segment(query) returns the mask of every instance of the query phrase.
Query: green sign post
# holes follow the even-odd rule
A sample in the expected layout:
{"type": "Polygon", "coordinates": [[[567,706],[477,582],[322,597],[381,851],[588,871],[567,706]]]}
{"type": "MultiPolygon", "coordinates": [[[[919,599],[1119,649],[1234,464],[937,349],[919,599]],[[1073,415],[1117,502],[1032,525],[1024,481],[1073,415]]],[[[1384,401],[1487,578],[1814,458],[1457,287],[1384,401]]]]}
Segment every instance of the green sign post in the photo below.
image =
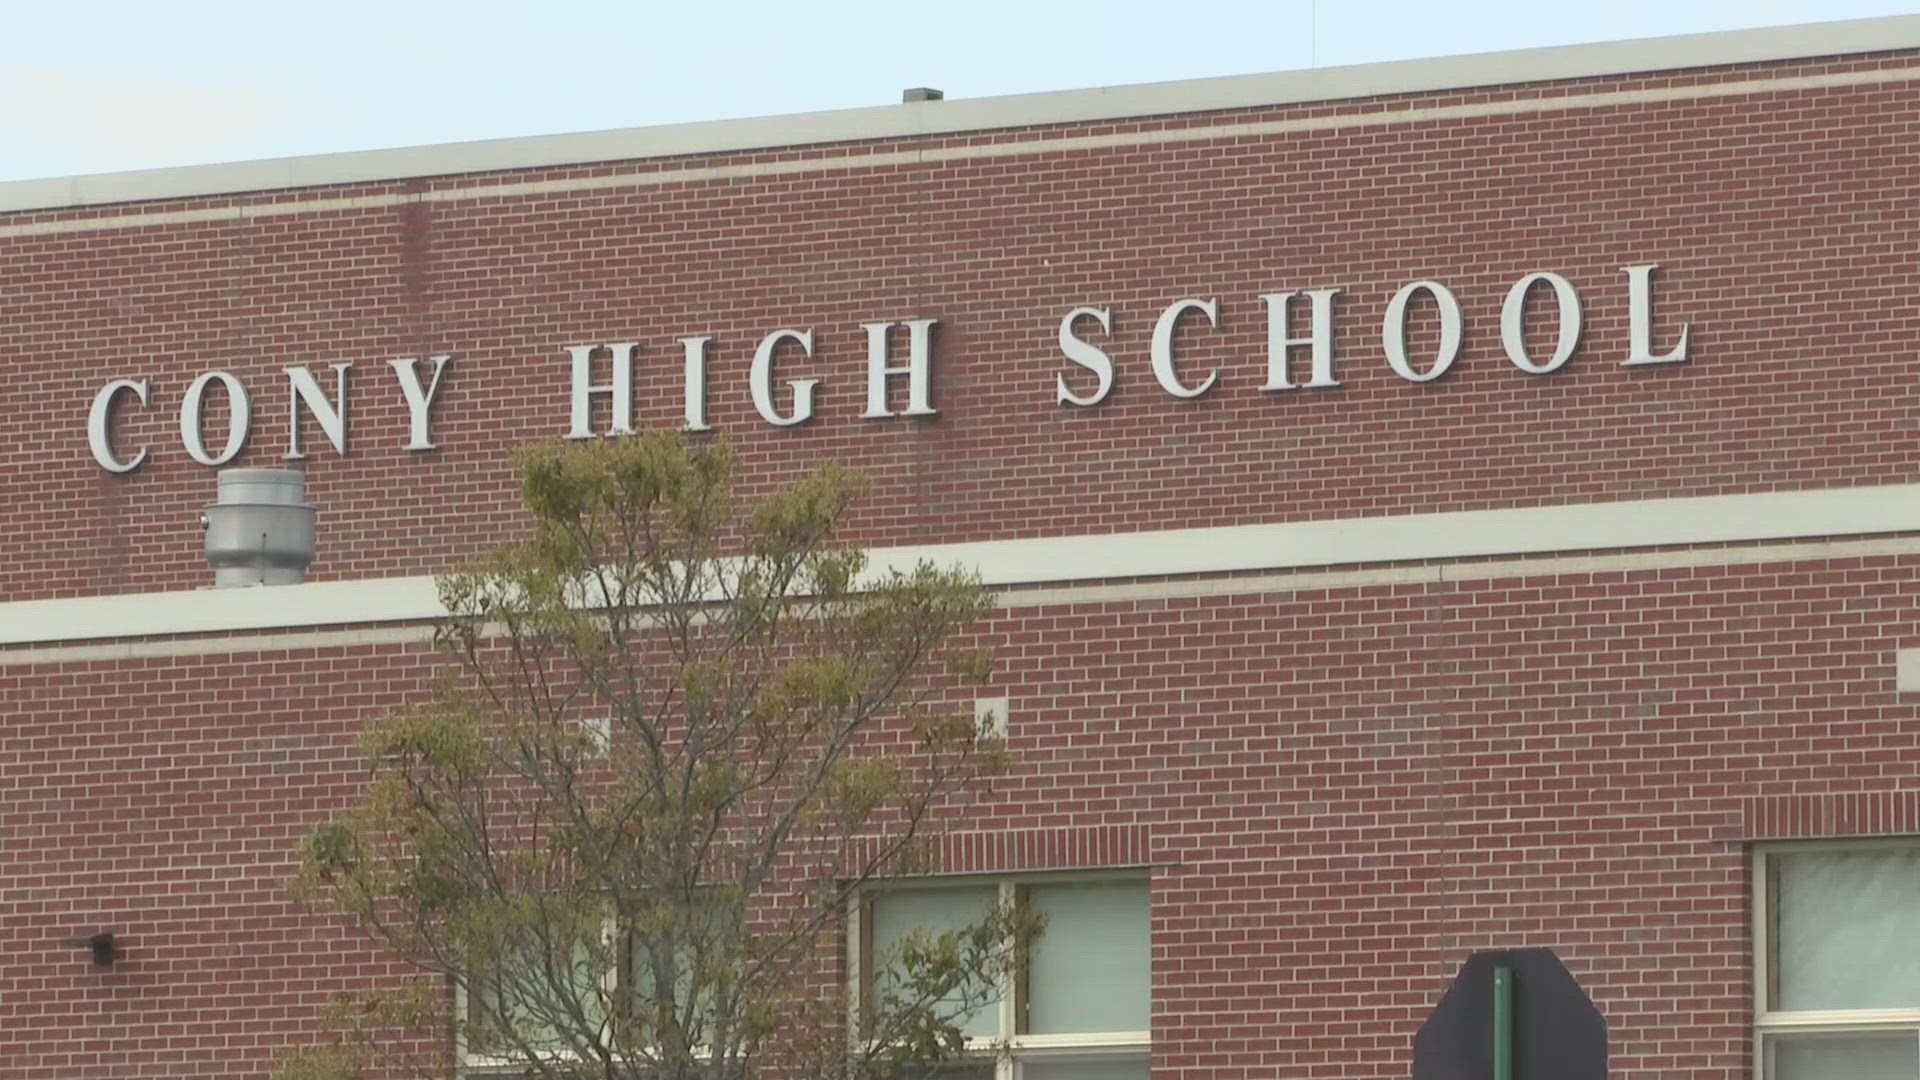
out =
{"type": "Polygon", "coordinates": [[[1493,1019],[1492,1080],[1513,1080],[1513,973],[1511,967],[1501,966],[1493,969],[1493,1019]]]}

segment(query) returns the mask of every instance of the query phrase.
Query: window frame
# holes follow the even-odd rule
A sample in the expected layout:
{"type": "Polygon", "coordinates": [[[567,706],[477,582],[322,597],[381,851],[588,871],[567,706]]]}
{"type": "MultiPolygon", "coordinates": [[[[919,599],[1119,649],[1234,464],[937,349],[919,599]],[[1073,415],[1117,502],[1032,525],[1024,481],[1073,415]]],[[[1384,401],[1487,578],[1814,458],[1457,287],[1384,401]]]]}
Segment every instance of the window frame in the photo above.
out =
{"type": "Polygon", "coordinates": [[[1822,851],[1920,850],[1920,837],[1880,837],[1872,838],[1841,838],[1760,843],[1753,846],[1751,896],[1753,965],[1752,1004],[1752,1074],[1756,1080],[1773,1080],[1773,1063],[1766,1053],[1768,1038],[1786,1035],[1837,1035],[1874,1032],[1912,1035],[1920,1045],[1920,1005],[1905,1008],[1865,1009],[1784,1010],[1771,1008],[1778,992],[1777,933],[1775,914],[1778,888],[1775,867],[1780,857],[1822,851]]]}
{"type": "MultiPolygon", "coordinates": [[[[866,883],[849,897],[847,915],[847,982],[849,1030],[858,1031],[865,1022],[869,988],[871,903],[876,896],[890,892],[996,887],[999,903],[1014,902],[1028,887],[1052,885],[1091,885],[1118,882],[1138,882],[1146,887],[1149,931],[1147,991],[1151,1010],[1152,986],[1152,877],[1149,866],[1130,866],[1087,870],[939,875],[878,879],[866,883]]],[[[954,1063],[994,1061],[996,1080],[1015,1080],[1020,1062],[1140,1055],[1151,1050],[1151,1029],[1039,1035],[1022,1032],[1026,988],[1009,972],[999,988],[996,1036],[968,1036],[966,1050],[954,1063]]]]}

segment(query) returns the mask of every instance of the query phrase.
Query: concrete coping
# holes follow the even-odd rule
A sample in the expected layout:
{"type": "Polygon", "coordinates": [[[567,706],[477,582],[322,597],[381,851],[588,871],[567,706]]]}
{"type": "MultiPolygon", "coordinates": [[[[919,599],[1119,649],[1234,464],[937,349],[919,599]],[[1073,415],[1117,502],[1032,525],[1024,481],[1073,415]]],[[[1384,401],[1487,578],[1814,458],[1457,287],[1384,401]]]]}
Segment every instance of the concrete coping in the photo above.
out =
{"type": "Polygon", "coordinates": [[[165,199],[183,199],[348,184],[882,139],[975,132],[1026,126],[1114,120],[1570,79],[1912,49],[1920,49],[1920,14],[1857,20],[1126,86],[957,100],[936,100],[791,115],[455,143],[0,183],[0,213],[69,209],[165,199]]]}

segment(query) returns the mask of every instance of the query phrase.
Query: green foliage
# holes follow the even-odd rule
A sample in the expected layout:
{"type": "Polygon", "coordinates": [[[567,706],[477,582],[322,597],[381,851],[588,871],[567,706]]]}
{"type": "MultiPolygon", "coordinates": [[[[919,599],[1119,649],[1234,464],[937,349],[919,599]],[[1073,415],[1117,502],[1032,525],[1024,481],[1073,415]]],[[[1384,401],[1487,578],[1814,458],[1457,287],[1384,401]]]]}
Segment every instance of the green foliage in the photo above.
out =
{"type": "Polygon", "coordinates": [[[282,1080],[346,1080],[371,1067],[445,1076],[447,1031],[521,1075],[716,1079],[766,1071],[875,1080],[958,1051],[964,1004],[1007,975],[1009,914],[957,939],[920,942],[894,960],[900,977],[869,1003],[860,1033],[848,1033],[836,937],[852,895],[873,877],[929,871],[939,822],[1007,759],[1004,744],[980,737],[961,698],[991,673],[991,655],[956,645],[956,636],[988,611],[989,598],[969,573],[927,565],[874,571],[861,552],[832,542],[865,480],[828,464],[743,511],[733,496],[734,455],[727,442],[660,434],[526,448],[515,455],[529,522],[524,536],[438,582],[448,614],[435,637],[449,664],[427,695],[367,724],[360,745],[370,773],[362,799],[306,837],[294,893],[316,909],[345,915],[423,976],[396,989],[380,985],[330,1011],[331,1042],[287,1058],[282,1080]]]}
{"type": "Polygon", "coordinates": [[[1003,987],[1019,980],[1026,950],[1008,944],[1030,941],[1044,929],[1044,917],[1023,904],[998,905],[986,918],[965,927],[940,931],[917,929],[871,958],[876,970],[863,1001],[863,1034],[869,1050],[895,1074],[911,1074],[917,1066],[958,1056],[967,1044],[959,1021],[998,1002],[1003,987]]]}

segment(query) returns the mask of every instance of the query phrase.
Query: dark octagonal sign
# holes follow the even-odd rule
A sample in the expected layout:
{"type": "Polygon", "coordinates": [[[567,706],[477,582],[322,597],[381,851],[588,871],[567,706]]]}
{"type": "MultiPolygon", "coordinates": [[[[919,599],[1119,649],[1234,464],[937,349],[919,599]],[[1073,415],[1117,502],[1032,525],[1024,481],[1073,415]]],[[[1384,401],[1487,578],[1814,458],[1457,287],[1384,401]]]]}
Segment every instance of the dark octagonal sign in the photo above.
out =
{"type": "Polygon", "coordinates": [[[1550,949],[1531,949],[1477,952],[1468,959],[1417,1034],[1414,1045],[1412,1080],[1495,1080],[1495,986],[1497,969],[1508,969],[1511,981],[1511,1080],[1605,1080],[1607,1073],[1607,1031],[1597,1007],[1550,949]]]}

